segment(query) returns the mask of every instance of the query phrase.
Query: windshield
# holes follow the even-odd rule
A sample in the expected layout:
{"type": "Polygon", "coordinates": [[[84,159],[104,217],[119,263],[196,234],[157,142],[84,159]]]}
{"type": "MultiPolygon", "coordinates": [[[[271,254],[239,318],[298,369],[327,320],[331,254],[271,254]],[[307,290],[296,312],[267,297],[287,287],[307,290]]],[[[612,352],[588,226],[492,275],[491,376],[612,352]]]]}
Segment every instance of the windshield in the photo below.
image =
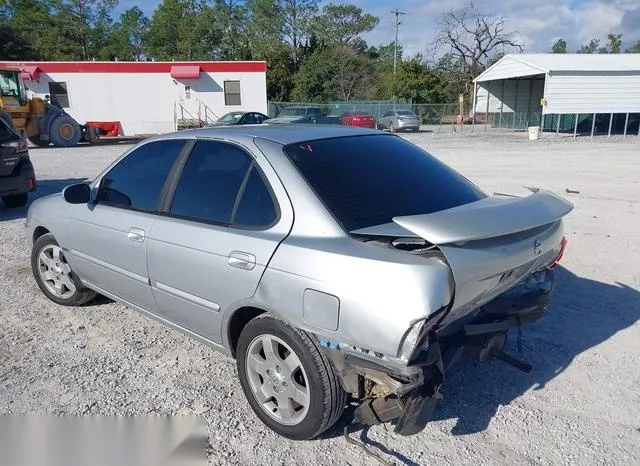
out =
{"type": "Polygon", "coordinates": [[[369,135],[334,138],[293,144],[285,147],[285,153],[317,195],[347,232],[393,222],[393,217],[433,213],[479,200],[486,197],[477,187],[453,170],[423,150],[399,137],[387,135],[369,135]]]}
{"type": "Polygon", "coordinates": [[[24,103],[24,91],[21,80],[19,78],[19,71],[0,70],[0,92],[2,97],[14,97],[22,106],[24,103]]]}
{"type": "Polygon", "coordinates": [[[284,109],[279,113],[278,117],[295,117],[300,116],[304,117],[306,112],[306,108],[300,108],[290,107],[284,109]]]}
{"type": "Polygon", "coordinates": [[[234,122],[239,120],[244,114],[244,112],[233,112],[226,114],[217,121],[222,122],[234,122]]]}

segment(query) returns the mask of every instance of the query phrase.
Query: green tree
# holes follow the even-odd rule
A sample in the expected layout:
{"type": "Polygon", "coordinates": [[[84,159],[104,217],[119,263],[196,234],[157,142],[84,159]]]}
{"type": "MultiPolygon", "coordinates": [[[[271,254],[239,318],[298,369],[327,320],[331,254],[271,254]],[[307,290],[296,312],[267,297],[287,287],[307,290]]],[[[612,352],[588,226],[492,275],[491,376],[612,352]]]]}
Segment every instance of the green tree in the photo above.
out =
{"type": "Polygon", "coordinates": [[[92,60],[101,52],[101,48],[106,44],[106,37],[110,32],[111,20],[108,13],[118,5],[118,0],[52,0],[52,12],[51,23],[57,35],[57,39],[54,43],[59,44],[61,53],[71,59],[82,60],[92,60]]]}
{"type": "Polygon", "coordinates": [[[251,58],[250,46],[248,34],[248,9],[242,0],[216,0],[214,8],[214,14],[221,32],[219,48],[219,59],[226,60],[239,60],[251,58]]]}
{"type": "Polygon", "coordinates": [[[324,6],[321,14],[315,17],[312,22],[312,27],[318,37],[326,44],[333,44],[337,43],[344,44],[348,43],[363,33],[373,30],[379,24],[379,18],[364,12],[361,8],[354,5],[338,5],[330,3],[324,6]]]}
{"type": "Polygon", "coordinates": [[[5,37],[3,46],[8,52],[14,46],[22,43],[21,47],[28,46],[32,52],[32,56],[46,60],[68,58],[60,55],[60,40],[51,19],[50,2],[42,0],[13,0],[9,1],[3,0],[0,4],[0,16],[4,18],[3,37],[5,37]]]}
{"type": "Polygon", "coordinates": [[[611,33],[607,35],[607,41],[605,45],[601,45],[600,39],[596,38],[592,39],[589,43],[581,46],[577,53],[582,53],[595,54],[593,53],[605,54],[610,53],[617,54],[622,52],[622,34],[616,33],[611,33]]]}
{"type": "Polygon", "coordinates": [[[617,34],[611,33],[607,35],[608,42],[607,44],[608,48],[608,52],[615,54],[621,53],[622,49],[622,34],[617,34]]]}
{"type": "Polygon", "coordinates": [[[629,48],[624,52],[629,53],[640,53],[640,40],[638,41],[637,41],[635,45],[629,48]]]}
{"type": "Polygon", "coordinates": [[[552,52],[555,53],[567,53],[567,42],[561,38],[554,43],[554,44],[552,48],[552,52]]]}
{"type": "Polygon", "coordinates": [[[0,18],[0,60],[39,60],[40,56],[24,33],[18,29],[4,18],[0,18]]]}
{"type": "Polygon", "coordinates": [[[301,66],[295,77],[295,86],[292,94],[293,100],[308,102],[324,102],[335,99],[340,100],[349,100],[366,98],[370,95],[371,85],[377,78],[375,63],[368,57],[346,44],[337,44],[333,46],[322,48],[315,53],[301,66]]]}
{"type": "Polygon", "coordinates": [[[149,20],[138,7],[134,7],[121,14],[119,21],[113,27],[109,50],[112,59],[116,59],[127,61],[132,61],[141,60],[145,57],[144,40],[149,28],[149,20]]]}
{"type": "Polygon", "coordinates": [[[295,70],[300,65],[299,60],[300,49],[312,36],[311,22],[318,10],[319,0],[247,0],[246,5],[249,11],[250,23],[249,27],[252,43],[251,49],[258,52],[259,56],[265,53],[265,49],[277,47],[279,42],[289,46],[295,70]]]}
{"type": "Polygon", "coordinates": [[[279,102],[286,102],[290,100],[294,85],[294,66],[292,57],[287,47],[282,44],[278,47],[272,48],[266,51],[263,57],[268,63],[266,76],[267,82],[267,96],[269,100],[279,102]]]}
{"type": "Polygon", "coordinates": [[[154,12],[149,25],[149,29],[145,39],[146,47],[148,55],[158,60],[208,60],[217,58],[223,33],[213,8],[197,0],[164,0],[154,12]]]}

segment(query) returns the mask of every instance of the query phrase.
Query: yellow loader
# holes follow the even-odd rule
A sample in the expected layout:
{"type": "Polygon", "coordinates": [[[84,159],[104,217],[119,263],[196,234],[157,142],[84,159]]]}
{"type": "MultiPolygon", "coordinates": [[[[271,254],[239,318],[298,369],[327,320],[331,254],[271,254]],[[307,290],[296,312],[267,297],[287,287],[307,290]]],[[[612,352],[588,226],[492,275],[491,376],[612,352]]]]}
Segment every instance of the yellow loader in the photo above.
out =
{"type": "Polygon", "coordinates": [[[58,147],[69,147],[77,145],[79,141],[83,139],[86,127],[82,126],[60,106],[40,97],[28,97],[24,83],[21,77],[21,71],[17,69],[0,68],[0,118],[19,133],[26,137],[34,144],[40,146],[47,146],[51,144],[58,147]]]}

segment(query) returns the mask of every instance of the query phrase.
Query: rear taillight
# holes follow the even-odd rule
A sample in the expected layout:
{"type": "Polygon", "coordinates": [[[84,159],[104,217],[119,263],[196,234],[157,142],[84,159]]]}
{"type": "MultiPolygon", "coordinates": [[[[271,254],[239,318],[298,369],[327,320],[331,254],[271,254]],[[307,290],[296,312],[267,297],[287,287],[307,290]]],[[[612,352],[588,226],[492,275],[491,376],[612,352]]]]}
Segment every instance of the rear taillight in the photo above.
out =
{"type": "Polygon", "coordinates": [[[560,250],[555,260],[549,265],[549,269],[553,270],[557,267],[559,263],[562,259],[568,242],[565,237],[563,237],[561,243],[560,250]]]}
{"type": "Polygon", "coordinates": [[[22,138],[18,141],[14,141],[3,143],[2,142],[1,146],[7,148],[12,148],[14,149],[16,154],[27,152],[28,152],[28,145],[27,140],[26,138],[22,138]]]}

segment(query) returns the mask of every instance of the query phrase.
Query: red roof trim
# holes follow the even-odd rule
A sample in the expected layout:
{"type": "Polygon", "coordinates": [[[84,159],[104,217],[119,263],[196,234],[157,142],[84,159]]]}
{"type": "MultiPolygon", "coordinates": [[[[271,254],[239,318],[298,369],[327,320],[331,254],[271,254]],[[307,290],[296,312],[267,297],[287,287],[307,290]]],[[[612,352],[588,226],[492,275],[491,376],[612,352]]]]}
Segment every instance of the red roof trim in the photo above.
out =
{"type": "Polygon", "coordinates": [[[199,79],[201,71],[200,66],[197,65],[193,66],[171,66],[171,77],[177,79],[199,79]]]}
{"type": "Polygon", "coordinates": [[[0,67],[12,67],[25,68],[29,66],[37,66],[42,73],[170,73],[172,68],[178,66],[198,66],[204,72],[266,72],[267,64],[263,62],[236,61],[228,62],[105,62],[91,61],[89,62],[0,62],[0,67]]]}

